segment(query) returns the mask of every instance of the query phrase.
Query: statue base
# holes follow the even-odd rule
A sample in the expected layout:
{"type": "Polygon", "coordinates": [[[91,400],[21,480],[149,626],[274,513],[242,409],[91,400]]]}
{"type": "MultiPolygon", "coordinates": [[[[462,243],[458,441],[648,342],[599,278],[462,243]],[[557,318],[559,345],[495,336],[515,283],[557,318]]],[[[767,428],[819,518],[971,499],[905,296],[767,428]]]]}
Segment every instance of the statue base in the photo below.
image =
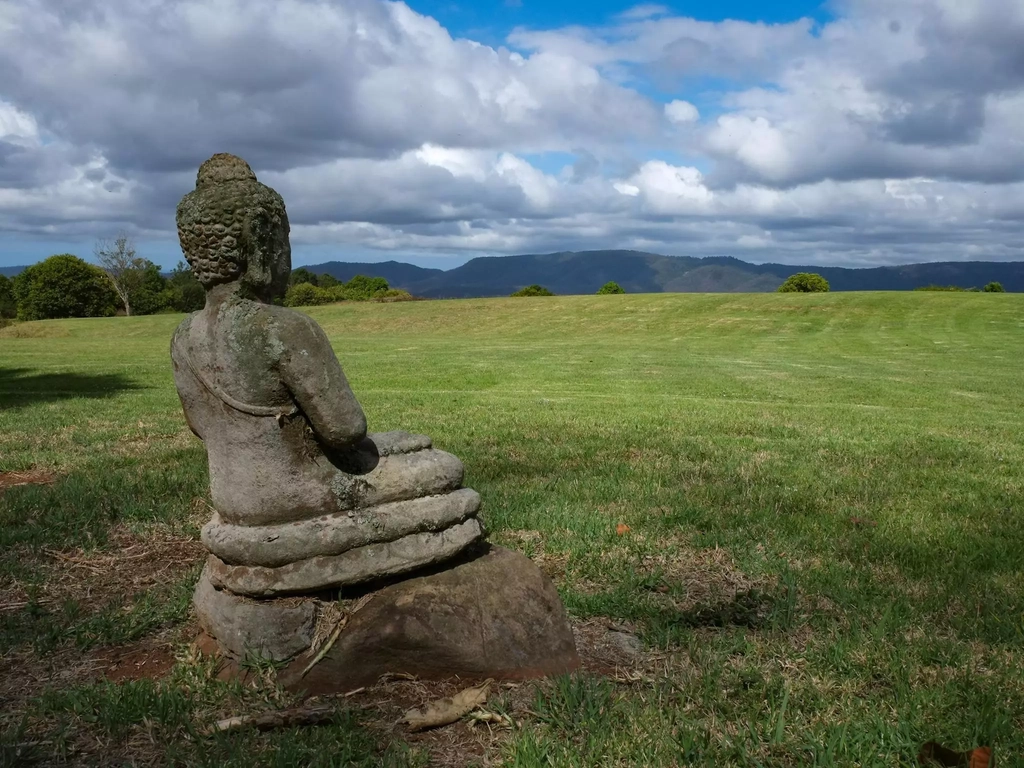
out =
{"type": "Polygon", "coordinates": [[[287,688],[312,695],[338,693],[369,685],[387,673],[404,673],[423,679],[524,679],[568,673],[579,668],[580,662],[563,605],[552,582],[524,555],[485,543],[444,566],[388,584],[345,593],[345,597],[361,598],[325,655],[307,670],[344,614],[333,609],[331,595],[256,600],[214,588],[205,569],[193,598],[206,639],[203,645],[224,657],[227,676],[240,674],[239,662],[249,653],[283,663],[279,678],[287,688]]]}

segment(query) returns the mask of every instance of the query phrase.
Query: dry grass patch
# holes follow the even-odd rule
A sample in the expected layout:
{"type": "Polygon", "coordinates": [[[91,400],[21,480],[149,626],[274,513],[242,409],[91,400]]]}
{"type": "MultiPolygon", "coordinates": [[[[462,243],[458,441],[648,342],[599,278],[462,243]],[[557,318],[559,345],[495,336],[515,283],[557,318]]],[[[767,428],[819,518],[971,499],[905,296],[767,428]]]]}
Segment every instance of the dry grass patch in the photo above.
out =
{"type": "Polygon", "coordinates": [[[112,453],[124,457],[134,457],[151,455],[155,449],[172,450],[186,449],[197,444],[197,439],[189,430],[185,429],[173,434],[156,434],[136,435],[126,434],[112,445],[112,453]]]}
{"type": "Polygon", "coordinates": [[[42,321],[44,322],[16,322],[5,327],[0,327],[0,338],[11,339],[65,338],[71,336],[68,324],[42,321]]]}
{"type": "Polygon", "coordinates": [[[45,469],[29,469],[31,470],[18,471],[0,472],[0,495],[7,489],[20,486],[52,484],[58,479],[58,475],[53,471],[45,469]]]}
{"type": "Polygon", "coordinates": [[[205,551],[198,540],[154,528],[140,535],[122,527],[111,529],[108,547],[103,550],[86,550],[81,547],[63,551],[44,549],[38,554],[25,554],[24,560],[30,558],[37,561],[44,575],[42,583],[31,585],[31,598],[29,586],[15,580],[0,593],[1,609],[13,610],[31,602],[40,605],[59,605],[71,599],[86,607],[95,607],[126,599],[159,586],[167,586],[179,580],[184,573],[202,560],[205,551]]]}

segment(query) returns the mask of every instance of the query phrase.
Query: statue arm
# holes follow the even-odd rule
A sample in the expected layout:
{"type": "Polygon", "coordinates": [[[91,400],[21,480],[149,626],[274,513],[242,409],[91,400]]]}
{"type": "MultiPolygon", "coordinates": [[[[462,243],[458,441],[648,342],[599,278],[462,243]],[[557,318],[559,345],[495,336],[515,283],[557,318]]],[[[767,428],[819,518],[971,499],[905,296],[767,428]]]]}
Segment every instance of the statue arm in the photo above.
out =
{"type": "Polygon", "coordinates": [[[321,443],[331,448],[342,449],[362,440],[366,434],[366,419],[361,407],[351,390],[338,360],[324,332],[312,319],[297,313],[299,320],[282,338],[284,350],[280,362],[280,372],[283,380],[309,421],[315,434],[321,443]]]}
{"type": "Polygon", "coordinates": [[[194,435],[202,440],[203,436],[200,432],[197,425],[190,416],[190,399],[186,394],[186,388],[183,380],[185,364],[180,361],[179,356],[185,354],[181,347],[179,336],[187,334],[187,318],[176,330],[171,342],[171,354],[173,374],[177,391],[187,426],[194,435]]]}

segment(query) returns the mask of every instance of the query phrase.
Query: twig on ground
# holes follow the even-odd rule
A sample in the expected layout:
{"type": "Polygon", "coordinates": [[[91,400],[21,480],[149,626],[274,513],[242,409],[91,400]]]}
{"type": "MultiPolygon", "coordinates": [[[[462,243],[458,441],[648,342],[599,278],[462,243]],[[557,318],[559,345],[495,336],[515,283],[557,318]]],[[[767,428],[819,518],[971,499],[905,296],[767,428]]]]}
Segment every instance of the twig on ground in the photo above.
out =
{"type": "Polygon", "coordinates": [[[208,734],[225,732],[247,727],[254,727],[260,730],[266,730],[276,728],[319,724],[331,720],[335,713],[335,707],[331,704],[321,704],[311,706],[294,708],[251,715],[230,717],[220,720],[207,729],[208,734]]]}

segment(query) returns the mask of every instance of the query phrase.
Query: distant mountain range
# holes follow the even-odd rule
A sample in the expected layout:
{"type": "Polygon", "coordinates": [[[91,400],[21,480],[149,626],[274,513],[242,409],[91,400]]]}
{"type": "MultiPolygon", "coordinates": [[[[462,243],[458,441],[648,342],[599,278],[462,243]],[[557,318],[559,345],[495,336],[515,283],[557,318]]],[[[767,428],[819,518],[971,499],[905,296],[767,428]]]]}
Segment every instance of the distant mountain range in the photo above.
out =
{"type": "MultiPolygon", "coordinates": [[[[475,258],[451,270],[430,269],[395,261],[371,263],[333,261],[305,267],[316,274],[329,274],[345,282],[356,274],[384,277],[392,287],[405,289],[414,295],[431,298],[451,298],[505,296],[535,282],[559,294],[592,294],[608,281],[616,281],[629,293],[681,292],[773,292],[788,276],[797,272],[815,272],[827,278],[833,291],[910,290],[932,284],[982,287],[990,281],[1000,282],[1007,291],[1024,292],[1024,262],[937,262],[873,268],[851,268],[770,264],[752,264],[730,257],[677,257],[625,250],[601,250],[475,258]]],[[[25,267],[0,267],[0,274],[14,276],[25,267]]]]}
{"type": "Polygon", "coordinates": [[[305,267],[311,271],[346,281],[357,274],[386,278],[392,287],[402,288],[419,297],[442,298],[505,296],[535,282],[558,294],[592,294],[608,281],[615,281],[629,293],[679,292],[773,292],[788,276],[798,272],[815,272],[827,278],[833,291],[908,290],[932,284],[982,287],[992,281],[1001,282],[1006,291],[1024,291],[1024,262],[938,262],[874,268],[851,268],[747,263],[731,257],[674,257],[636,251],[612,250],[476,258],[451,270],[429,269],[394,261],[375,263],[329,262],[305,267]]]}

